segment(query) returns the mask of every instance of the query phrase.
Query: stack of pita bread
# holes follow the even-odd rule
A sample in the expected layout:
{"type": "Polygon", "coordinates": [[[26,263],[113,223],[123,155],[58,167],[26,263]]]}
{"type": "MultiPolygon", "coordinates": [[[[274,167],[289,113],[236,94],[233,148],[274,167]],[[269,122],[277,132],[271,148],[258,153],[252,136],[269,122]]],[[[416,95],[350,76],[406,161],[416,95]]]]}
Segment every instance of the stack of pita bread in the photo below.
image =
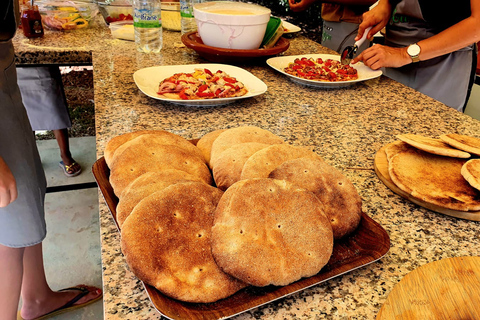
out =
{"type": "Polygon", "coordinates": [[[480,211],[480,205],[480,154],[480,139],[469,136],[457,134],[448,134],[442,135],[438,138],[433,138],[410,134],[397,135],[399,140],[386,146],[385,150],[388,162],[388,172],[392,180],[398,188],[416,198],[428,203],[444,208],[460,211],[480,211]]]}
{"type": "Polygon", "coordinates": [[[362,201],[351,182],[337,169],[329,165],[309,148],[289,145],[280,137],[266,130],[251,126],[212,131],[200,138],[196,145],[179,136],[163,130],[148,130],[132,132],[115,137],[108,142],[104,154],[105,160],[110,169],[110,183],[119,199],[115,216],[121,231],[121,245],[128,264],[138,278],[170,297],[183,301],[199,303],[209,303],[225,298],[247,286],[286,285],[302,278],[315,275],[327,264],[332,254],[334,241],[352,233],[360,223],[362,201]]]}

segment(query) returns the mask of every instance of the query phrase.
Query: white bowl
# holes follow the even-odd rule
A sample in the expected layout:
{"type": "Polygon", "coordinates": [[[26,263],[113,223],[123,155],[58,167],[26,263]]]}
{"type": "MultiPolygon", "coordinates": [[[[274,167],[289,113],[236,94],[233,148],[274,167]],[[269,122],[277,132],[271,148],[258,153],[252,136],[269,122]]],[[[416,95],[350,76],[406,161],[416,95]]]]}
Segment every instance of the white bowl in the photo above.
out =
{"type": "Polygon", "coordinates": [[[222,1],[196,3],[193,8],[198,32],[204,44],[213,47],[232,49],[243,49],[250,50],[259,48],[264,37],[267,25],[270,19],[271,10],[267,8],[254,4],[240,2],[222,1]]]}

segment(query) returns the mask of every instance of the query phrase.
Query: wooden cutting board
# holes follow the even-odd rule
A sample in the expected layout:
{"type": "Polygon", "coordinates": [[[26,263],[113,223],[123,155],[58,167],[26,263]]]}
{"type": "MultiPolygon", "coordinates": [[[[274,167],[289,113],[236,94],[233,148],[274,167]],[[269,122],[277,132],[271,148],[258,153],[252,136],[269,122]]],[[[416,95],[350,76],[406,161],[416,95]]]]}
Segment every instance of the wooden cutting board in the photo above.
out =
{"type": "Polygon", "coordinates": [[[380,180],[390,189],[397,194],[418,205],[433,211],[443,214],[459,218],[476,221],[480,221],[480,211],[459,211],[441,207],[424,201],[420,199],[416,198],[405,192],[397,187],[390,177],[388,171],[388,162],[387,157],[385,151],[386,146],[384,146],[376,153],[374,161],[374,165],[375,171],[380,180]]]}
{"type": "Polygon", "coordinates": [[[452,320],[469,320],[480,319],[480,257],[458,257],[449,258],[427,264],[416,269],[405,276],[391,291],[377,316],[376,320],[385,320],[389,319],[402,320],[416,319],[421,320],[439,319],[452,320]]]}

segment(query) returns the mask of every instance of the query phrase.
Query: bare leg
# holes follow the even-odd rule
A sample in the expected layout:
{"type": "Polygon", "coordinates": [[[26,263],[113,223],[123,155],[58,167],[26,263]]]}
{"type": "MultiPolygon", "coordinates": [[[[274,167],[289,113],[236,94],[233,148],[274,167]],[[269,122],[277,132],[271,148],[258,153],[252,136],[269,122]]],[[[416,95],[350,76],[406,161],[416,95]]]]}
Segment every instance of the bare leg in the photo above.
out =
{"type": "MultiPolygon", "coordinates": [[[[76,162],[75,161],[72,157],[69,146],[69,142],[68,131],[66,128],[64,129],[53,130],[55,136],[58,144],[59,145],[60,153],[62,160],[64,164],[69,166],[76,162]]],[[[80,165],[76,164],[68,173],[72,173],[77,171],[80,169],[80,165]]]]}
{"type": "Polygon", "coordinates": [[[22,283],[23,265],[22,261],[24,252],[24,248],[12,248],[0,245],[0,320],[9,320],[16,319],[18,305],[22,283]]]}
{"type": "MultiPolygon", "coordinates": [[[[46,281],[43,263],[42,245],[39,244],[34,246],[25,248],[25,252],[23,260],[24,268],[22,290],[22,307],[21,314],[24,319],[33,319],[52,311],[64,305],[79,294],[75,291],[55,292],[51,290],[46,281]]],[[[81,304],[93,299],[101,295],[101,291],[97,291],[95,288],[87,287],[91,292],[79,300],[76,304],[81,304]]]]}

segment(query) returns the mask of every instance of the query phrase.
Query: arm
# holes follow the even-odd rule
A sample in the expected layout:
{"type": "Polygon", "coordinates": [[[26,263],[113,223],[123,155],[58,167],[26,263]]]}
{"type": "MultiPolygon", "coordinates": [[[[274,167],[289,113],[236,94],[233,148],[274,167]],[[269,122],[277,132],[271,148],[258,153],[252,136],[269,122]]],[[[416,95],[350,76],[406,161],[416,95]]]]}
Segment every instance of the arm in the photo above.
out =
{"type": "MultiPolygon", "coordinates": [[[[450,27],[438,34],[418,42],[421,52],[419,56],[420,60],[427,60],[456,51],[467,46],[480,41],[480,1],[471,1],[471,16],[450,27]]],[[[362,61],[368,66],[375,70],[384,67],[400,67],[412,63],[410,56],[407,53],[407,47],[399,48],[394,48],[380,45],[376,45],[364,51],[356,58],[351,63],[362,61]]],[[[377,32],[372,28],[371,35],[377,32]]],[[[365,20],[361,25],[368,25],[365,20]]]]}
{"type": "Polygon", "coordinates": [[[7,165],[4,161],[2,157],[0,157],[0,207],[5,207],[17,199],[17,191],[15,178],[7,165]]]}
{"type": "MultiPolygon", "coordinates": [[[[323,0],[325,1],[318,0],[319,1],[325,3],[329,3],[343,5],[372,5],[378,0],[323,0]]],[[[305,10],[315,2],[318,1],[316,0],[289,0],[289,4],[290,8],[292,11],[297,12],[305,10]]]]}

